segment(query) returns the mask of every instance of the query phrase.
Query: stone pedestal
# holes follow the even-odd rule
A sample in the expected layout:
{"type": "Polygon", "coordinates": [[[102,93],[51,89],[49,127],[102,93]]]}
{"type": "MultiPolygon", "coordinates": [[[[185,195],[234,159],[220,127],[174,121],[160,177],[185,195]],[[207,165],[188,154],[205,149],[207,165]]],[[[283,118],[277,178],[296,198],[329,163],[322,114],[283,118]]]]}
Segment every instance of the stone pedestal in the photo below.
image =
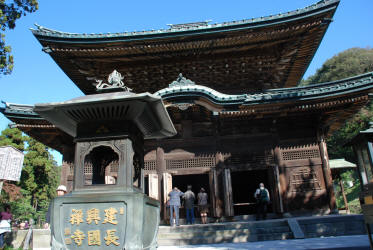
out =
{"type": "Polygon", "coordinates": [[[53,249],[150,249],[156,249],[156,239],[159,222],[160,203],[157,201],[141,193],[135,192],[108,192],[91,194],[91,192],[72,195],[67,195],[63,197],[58,197],[54,200],[52,216],[53,221],[52,232],[53,237],[52,241],[53,249]]]}

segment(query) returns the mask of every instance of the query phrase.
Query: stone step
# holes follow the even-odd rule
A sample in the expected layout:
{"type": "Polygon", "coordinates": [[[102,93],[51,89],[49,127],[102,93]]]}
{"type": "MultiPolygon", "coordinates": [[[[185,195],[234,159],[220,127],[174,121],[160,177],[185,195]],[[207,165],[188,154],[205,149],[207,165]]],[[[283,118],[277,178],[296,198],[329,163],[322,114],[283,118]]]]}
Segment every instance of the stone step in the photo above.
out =
{"type": "Polygon", "coordinates": [[[202,224],[186,225],[182,225],[178,227],[162,226],[159,227],[159,233],[165,233],[170,232],[174,233],[181,232],[196,232],[221,230],[238,229],[249,229],[254,227],[259,228],[264,230],[268,229],[269,230],[280,227],[283,231],[285,227],[289,229],[287,221],[283,219],[278,220],[258,221],[228,222],[222,223],[202,224]]]}
{"type": "Polygon", "coordinates": [[[288,239],[293,237],[292,233],[285,219],[277,219],[279,220],[257,221],[247,221],[224,223],[218,223],[198,225],[183,225],[178,227],[162,226],[159,227],[158,238],[158,245],[181,245],[204,244],[232,242],[242,242],[264,240],[269,240],[288,239]]]}
{"type": "Polygon", "coordinates": [[[240,230],[219,230],[215,231],[197,232],[199,233],[193,232],[173,233],[163,233],[158,235],[158,239],[192,239],[196,237],[232,237],[238,235],[238,236],[255,234],[256,233],[251,230],[247,229],[244,229],[240,230]]]}
{"type": "Polygon", "coordinates": [[[221,236],[217,237],[196,237],[192,239],[158,239],[158,245],[163,246],[180,246],[185,245],[206,244],[228,243],[250,242],[257,241],[256,237],[247,235],[238,235],[240,236],[229,237],[225,237],[221,236]]]}
{"type": "Polygon", "coordinates": [[[294,232],[301,236],[302,232],[305,238],[361,234],[365,234],[365,229],[362,215],[329,215],[327,216],[295,217],[297,225],[294,225],[295,221],[284,219],[271,219],[263,221],[237,221],[207,224],[183,225],[178,227],[160,226],[158,234],[158,245],[178,246],[183,245],[243,242],[254,241],[281,240],[294,238],[294,232]],[[293,223],[292,228],[288,225],[293,223]]]}

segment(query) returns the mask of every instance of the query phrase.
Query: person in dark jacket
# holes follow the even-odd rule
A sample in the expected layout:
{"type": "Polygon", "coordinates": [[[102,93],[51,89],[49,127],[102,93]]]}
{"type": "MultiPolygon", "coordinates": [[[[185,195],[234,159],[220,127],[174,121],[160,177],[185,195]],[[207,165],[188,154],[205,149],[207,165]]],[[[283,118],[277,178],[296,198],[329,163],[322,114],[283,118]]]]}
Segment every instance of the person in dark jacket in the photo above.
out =
{"type": "Polygon", "coordinates": [[[194,224],[195,221],[194,210],[195,195],[192,191],[192,187],[193,186],[189,185],[187,186],[187,190],[184,195],[184,200],[185,200],[184,204],[186,211],[186,218],[187,224],[194,224]]]}
{"type": "Polygon", "coordinates": [[[170,198],[169,202],[170,206],[170,226],[173,226],[173,216],[175,212],[175,217],[176,226],[179,226],[179,208],[181,203],[180,202],[180,197],[181,197],[185,194],[176,187],[174,187],[174,188],[168,195],[170,198]]]}
{"type": "Polygon", "coordinates": [[[266,219],[267,211],[267,207],[270,200],[269,191],[265,188],[263,183],[260,183],[258,188],[255,193],[254,196],[256,198],[257,204],[257,213],[256,220],[265,219],[266,219]]]}

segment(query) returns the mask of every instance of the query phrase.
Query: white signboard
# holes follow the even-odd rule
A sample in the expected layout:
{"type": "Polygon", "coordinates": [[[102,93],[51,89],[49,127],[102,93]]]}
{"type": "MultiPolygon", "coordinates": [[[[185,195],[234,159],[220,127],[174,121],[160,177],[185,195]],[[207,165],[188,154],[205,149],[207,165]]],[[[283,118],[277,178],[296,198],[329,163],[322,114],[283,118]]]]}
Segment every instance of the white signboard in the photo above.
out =
{"type": "Polygon", "coordinates": [[[0,180],[4,180],[19,181],[20,179],[22,168],[23,166],[24,154],[20,151],[10,146],[3,146],[1,147],[0,148],[0,180]]]}

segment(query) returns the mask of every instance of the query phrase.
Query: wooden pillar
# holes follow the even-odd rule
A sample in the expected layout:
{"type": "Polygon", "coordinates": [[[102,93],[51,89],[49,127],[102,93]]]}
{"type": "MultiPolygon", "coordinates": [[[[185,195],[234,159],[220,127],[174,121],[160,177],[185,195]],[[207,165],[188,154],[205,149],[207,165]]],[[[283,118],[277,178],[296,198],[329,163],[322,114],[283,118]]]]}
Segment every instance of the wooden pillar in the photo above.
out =
{"type": "Polygon", "coordinates": [[[164,178],[164,173],[166,173],[166,163],[164,155],[164,151],[162,147],[157,147],[156,152],[156,169],[158,177],[157,179],[158,181],[158,195],[159,193],[158,199],[161,203],[161,215],[163,211],[163,218],[166,219],[166,210],[167,194],[165,194],[166,191],[164,187],[165,187],[165,182],[169,181],[168,180],[164,178]],[[163,186],[162,188],[162,184],[163,182],[163,186]],[[163,189],[163,194],[162,192],[163,189]]]}
{"type": "Polygon", "coordinates": [[[222,154],[218,151],[215,156],[215,167],[210,169],[209,175],[210,193],[212,208],[212,215],[215,217],[221,217],[222,215],[220,211],[222,210],[222,202],[220,198],[219,189],[219,184],[218,175],[216,167],[221,167],[223,163],[224,159],[222,154]]]}
{"type": "Polygon", "coordinates": [[[333,186],[332,177],[330,168],[329,163],[329,159],[328,155],[327,148],[324,137],[322,136],[319,142],[319,146],[322,162],[322,166],[327,194],[329,203],[330,213],[334,213],[338,212],[336,205],[336,201],[333,186]]]}
{"type": "Polygon", "coordinates": [[[223,184],[224,196],[224,200],[225,216],[234,216],[233,203],[232,190],[231,177],[230,170],[229,168],[225,168],[223,172],[223,184]]]}
{"type": "Polygon", "coordinates": [[[355,145],[354,148],[355,153],[357,157],[358,163],[359,176],[361,185],[361,189],[363,190],[363,186],[367,184],[368,184],[368,179],[367,174],[365,168],[362,152],[362,149],[360,145],[355,145]]]}
{"type": "Polygon", "coordinates": [[[280,179],[280,172],[279,167],[281,164],[281,159],[280,149],[278,145],[277,145],[274,150],[274,156],[275,162],[274,171],[275,181],[274,179],[275,185],[274,191],[275,189],[276,191],[277,199],[277,203],[278,213],[283,214],[284,212],[283,198],[284,190],[282,187],[280,179]]]}
{"type": "Polygon", "coordinates": [[[338,174],[339,178],[339,182],[341,190],[341,192],[343,197],[345,208],[347,214],[350,214],[350,210],[349,210],[347,198],[344,190],[343,180],[342,179],[340,173],[338,174]]]}

